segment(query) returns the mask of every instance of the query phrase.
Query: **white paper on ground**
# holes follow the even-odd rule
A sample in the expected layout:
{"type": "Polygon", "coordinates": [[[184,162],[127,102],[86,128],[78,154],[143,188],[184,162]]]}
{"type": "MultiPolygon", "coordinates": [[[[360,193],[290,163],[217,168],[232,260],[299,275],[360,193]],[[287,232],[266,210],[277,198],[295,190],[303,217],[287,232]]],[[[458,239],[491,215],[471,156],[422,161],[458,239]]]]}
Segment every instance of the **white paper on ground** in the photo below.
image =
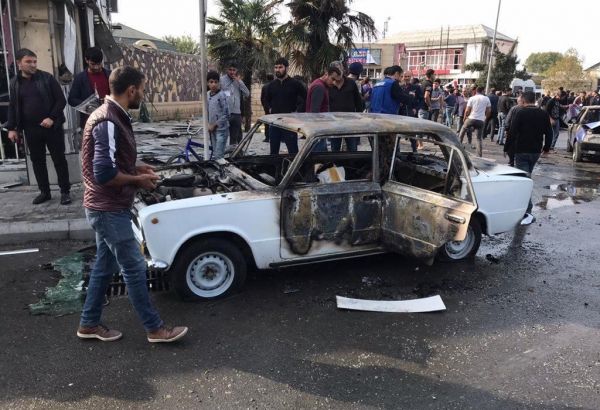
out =
{"type": "Polygon", "coordinates": [[[356,299],[336,296],[337,307],[343,309],[367,311],[382,312],[409,313],[416,313],[446,310],[445,305],[439,295],[429,297],[411,300],[395,301],[385,301],[356,299]]]}
{"type": "Polygon", "coordinates": [[[30,253],[39,252],[39,249],[37,248],[29,248],[31,249],[26,249],[10,251],[0,251],[0,256],[12,255],[19,254],[30,253]]]}

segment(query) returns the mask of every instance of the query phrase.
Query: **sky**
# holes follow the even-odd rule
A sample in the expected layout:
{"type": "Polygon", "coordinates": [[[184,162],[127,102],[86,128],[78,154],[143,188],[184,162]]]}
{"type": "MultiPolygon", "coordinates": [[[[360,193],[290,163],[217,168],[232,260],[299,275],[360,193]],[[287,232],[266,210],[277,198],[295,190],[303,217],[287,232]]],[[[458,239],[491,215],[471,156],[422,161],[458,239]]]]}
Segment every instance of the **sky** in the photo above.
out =
{"type": "MultiPolygon", "coordinates": [[[[522,63],[531,52],[551,51],[564,52],[571,47],[576,48],[583,59],[584,68],[600,62],[600,49],[597,45],[597,0],[571,0],[567,2],[553,2],[546,0],[502,0],[498,25],[498,31],[508,36],[519,40],[517,52],[522,63]],[[587,21],[584,13],[591,12],[587,21]]],[[[438,28],[442,26],[481,24],[494,28],[498,4],[497,0],[427,0],[427,9],[423,3],[386,0],[353,0],[350,5],[351,9],[369,14],[374,20],[381,36],[386,19],[390,18],[388,25],[389,36],[400,31],[438,28]],[[428,14],[424,10],[432,10],[428,14]]],[[[168,35],[178,35],[189,34],[195,37],[199,36],[198,0],[172,0],[168,2],[161,0],[120,0],[119,5],[119,13],[113,13],[113,23],[122,23],[159,38],[168,35]]],[[[207,12],[210,17],[218,14],[217,1],[208,0],[207,12]]],[[[288,15],[284,7],[281,19],[288,15]]]]}

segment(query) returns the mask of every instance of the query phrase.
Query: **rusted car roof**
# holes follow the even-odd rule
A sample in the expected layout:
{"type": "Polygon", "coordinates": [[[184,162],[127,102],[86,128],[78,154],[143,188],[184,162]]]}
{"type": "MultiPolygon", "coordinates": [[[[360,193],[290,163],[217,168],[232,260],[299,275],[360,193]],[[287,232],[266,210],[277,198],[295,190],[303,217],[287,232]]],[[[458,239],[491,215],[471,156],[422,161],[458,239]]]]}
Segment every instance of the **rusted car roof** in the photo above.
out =
{"type": "Polygon", "coordinates": [[[375,133],[381,134],[385,133],[412,134],[418,133],[429,134],[439,137],[440,141],[462,148],[455,133],[451,129],[436,122],[403,116],[386,114],[334,112],[335,113],[306,113],[274,114],[264,115],[259,119],[264,123],[304,134],[308,139],[321,136],[336,135],[364,134],[375,133]]]}

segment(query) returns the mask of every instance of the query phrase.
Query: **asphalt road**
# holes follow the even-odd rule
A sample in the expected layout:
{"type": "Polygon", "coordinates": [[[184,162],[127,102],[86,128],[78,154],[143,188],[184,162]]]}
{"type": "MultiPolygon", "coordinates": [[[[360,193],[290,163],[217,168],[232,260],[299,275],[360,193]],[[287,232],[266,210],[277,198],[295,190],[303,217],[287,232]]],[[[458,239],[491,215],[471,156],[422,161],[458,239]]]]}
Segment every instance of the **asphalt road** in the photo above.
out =
{"type": "MultiPolygon", "coordinates": [[[[172,292],[155,293],[153,297],[166,322],[190,326],[189,335],[177,345],[150,345],[126,298],[115,297],[105,311],[104,322],[126,333],[124,339],[113,344],[79,340],[75,337],[78,315],[55,317],[29,315],[25,305],[36,301],[45,287],[56,284],[57,275],[38,266],[87,245],[79,242],[51,242],[31,244],[40,247],[40,253],[1,257],[0,300],[0,408],[184,408],[233,409],[367,408],[520,409],[598,408],[600,400],[600,283],[597,254],[600,241],[600,202],[596,197],[600,183],[600,164],[586,163],[574,166],[564,151],[542,161],[535,174],[536,224],[484,240],[475,261],[426,267],[393,255],[254,274],[243,292],[225,300],[209,303],[183,303],[172,292]],[[448,308],[445,312],[426,314],[392,314],[337,311],[334,295],[381,299],[414,298],[433,294],[440,294],[448,308]]],[[[488,155],[498,157],[497,147],[489,146],[488,155]]]]}

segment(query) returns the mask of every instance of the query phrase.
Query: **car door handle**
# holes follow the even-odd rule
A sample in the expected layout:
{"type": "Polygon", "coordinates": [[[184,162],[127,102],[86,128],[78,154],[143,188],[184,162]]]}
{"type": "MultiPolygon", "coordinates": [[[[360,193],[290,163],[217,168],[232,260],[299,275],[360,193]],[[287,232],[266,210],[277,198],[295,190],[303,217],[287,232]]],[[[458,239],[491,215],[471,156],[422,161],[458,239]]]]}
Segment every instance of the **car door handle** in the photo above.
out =
{"type": "Polygon", "coordinates": [[[467,219],[461,216],[449,213],[448,212],[445,216],[448,221],[449,219],[449,221],[461,224],[465,224],[467,219]]]}
{"type": "Polygon", "coordinates": [[[382,194],[370,194],[368,195],[364,195],[362,198],[363,201],[373,201],[382,199],[382,194]]]}

